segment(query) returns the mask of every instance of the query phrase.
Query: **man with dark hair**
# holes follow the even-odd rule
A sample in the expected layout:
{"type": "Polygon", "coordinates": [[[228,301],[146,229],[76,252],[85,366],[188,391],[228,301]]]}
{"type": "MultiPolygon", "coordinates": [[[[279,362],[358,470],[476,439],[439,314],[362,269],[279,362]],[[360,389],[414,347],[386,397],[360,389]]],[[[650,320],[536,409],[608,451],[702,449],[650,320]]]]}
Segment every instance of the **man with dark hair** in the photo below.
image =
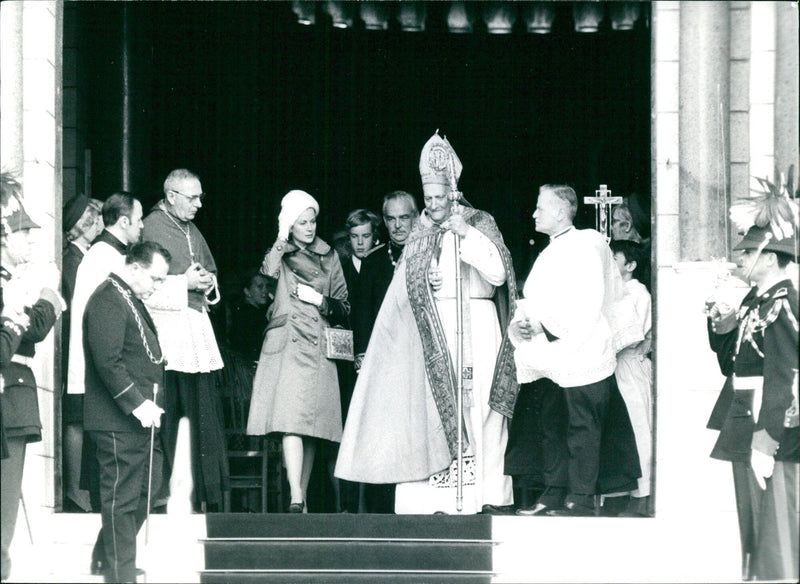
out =
{"type": "Polygon", "coordinates": [[[626,241],[632,241],[640,244],[642,248],[642,260],[638,262],[639,266],[635,277],[641,281],[650,292],[651,286],[651,270],[650,259],[651,251],[650,228],[649,201],[645,201],[643,196],[636,192],[627,197],[622,205],[614,206],[611,212],[610,230],[613,240],[626,241]]]}
{"type": "MultiPolygon", "coordinates": [[[[127,246],[139,242],[142,229],[142,206],[138,199],[126,192],[115,192],[103,203],[102,212],[105,228],[86,253],[78,268],[71,308],[71,318],[75,325],[70,328],[69,361],[67,372],[67,394],[64,400],[64,448],[68,455],[74,453],[74,457],[69,467],[70,471],[79,475],[81,489],[88,491],[92,508],[98,510],[100,505],[97,461],[91,437],[84,433],[83,424],[85,381],[85,363],[82,322],[89,297],[111,272],[121,269],[124,264],[127,246]],[[77,458],[78,451],[82,455],[77,458]]],[[[90,570],[94,574],[102,573],[105,561],[102,538],[99,537],[94,548],[90,570]]]]}
{"type": "Polygon", "coordinates": [[[742,278],[753,285],[738,309],[721,302],[707,305],[709,340],[727,379],[713,410],[707,427],[720,431],[711,458],[731,461],[741,541],[743,580],[798,581],[799,568],[798,535],[798,470],[800,466],[800,421],[798,417],[798,294],[786,269],[792,261],[797,262],[797,209],[789,219],[770,221],[780,201],[773,206],[765,205],[764,213],[755,215],[764,223],[750,227],[744,238],[734,249],[742,252],[738,262],[742,278]]]}
{"type": "Polygon", "coordinates": [[[234,297],[234,302],[230,309],[230,321],[227,334],[230,346],[242,356],[252,363],[258,361],[267,323],[266,316],[267,309],[274,299],[275,289],[274,283],[260,273],[259,268],[251,268],[245,272],[240,293],[234,297]]]}
{"type": "Polygon", "coordinates": [[[358,308],[351,311],[351,319],[354,331],[354,347],[356,355],[356,368],[360,368],[376,317],[393,276],[395,268],[419,213],[415,199],[411,194],[400,190],[396,190],[384,195],[382,207],[383,221],[389,236],[389,242],[376,246],[364,259],[362,266],[362,276],[359,280],[357,288],[353,296],[357,298],[358,308]]]}
{"type": "Polygon", "coordinates": [[[161,482],[162,457],[160,443],[151,427],[160,428],[164,392],[156,389],[162,383],[164,362],[155,327],[142,300],[150,296],[166,279],[170,254],[158,244],[146,242],[131,247],[125,259],[124,266],[108,276],[97,288],[87,303],[83,324],[86,367],[86,386],[84,422],[96,445],[100,474],[100,490],[102,525],[99,536],[103,538],[105,553],[104,577],[106,582],[136,582],[136,536],[148,513],[147,503],[151,492],[156,492],[161,482]],[[148,466],[152,452],[152,466],[148,466]]]}
{"type": "Polygon", "coordinates": [[[171,475],[178,435],[178,425],[181,417],[188,417],[190,422],[193,494],[193,507],[197,511],[221,508],[224,491],[230,490],[230,484],[221,397],[217,389],[215,372],[224,366],[209,315],[210,307],[220,299],[216,276],[216,263],[204,237],[193,221],[205,197],[199,177],[187,169],[176,169],[169,173],[163,184],[164,198],[155,205],[144,221],[144,240],[160,243],[172,256],[169,274],[164,286],[146,302],[156,324],[167,361],[164,429],[165,441],[165,484],[171,475]]]}
{"type": "Polygon", "coordinates": [[[508,333],[514,345],[518,382],[525,383],[545,379],[550,382],[543,392],[541,413],[545,490],[535,506],[517,510],[520,515],[540,514],[578,516],[595,515],[595,494],[605,492],[625,492],[636,488],[636,480],[641,474],[630,422],[625,413],[621,427],[614,429],[614,435],[627,439],[631,459],[623,457],[617,463],[629,462],[613,473],[603,473],[601,461],[609,414],[620,411],[613,405],[621,399],[613,380],[617,350],[642,340],[642,331],[632,320],[615,322],[617,304],[624,298],[623,283],[604,236],[594,230],[576,230],[573,225],[577,207],[577,195],[571,187],[564,185],[542,185],[533,217],[536,231],[550,236],[550,242],[534,263],[523,290],[524,299],[519,301],[508,333]]]}
{"type": "MultiPolygon", "coordinates": [[[[351,312],[350,317],[354,335],[355,369],[359,370],[364,357],[374,324],[406,242],[419,215],[416,201],[410,193],[399,189],[386,194],[383,198],[382,208],[383,222],[389,237],[388,241],[373,248],[361,263],[361,271],[355,287],[351,294],[351,312]]],[[[364,501],[368,513],[394,513],[394,484],[364,484],[364,501]]]]}
{"type": "Polygon", "coordinates": [[[28,444],[42,439],[36,380],[30,367],[37,343],[45,339],[65,307],[64,302],[56,292],[58,273],[46,274],[54,281],[46,284],[36,268],[30,264],[32,244],[31,231],[40,227],[28,215],[22,203],[21,186],[11,175],[4,173],[0,177],[0,312],[2,316],[3,342],[0,366],[0,384],[3,388],[1,398],[3,451],[0,486],[0,534],[2,545],[0,549],[1,579],[6,582],[10,575],[11,564],[9,549],[14,535],[20,500],[26,448],[28,444]]]}

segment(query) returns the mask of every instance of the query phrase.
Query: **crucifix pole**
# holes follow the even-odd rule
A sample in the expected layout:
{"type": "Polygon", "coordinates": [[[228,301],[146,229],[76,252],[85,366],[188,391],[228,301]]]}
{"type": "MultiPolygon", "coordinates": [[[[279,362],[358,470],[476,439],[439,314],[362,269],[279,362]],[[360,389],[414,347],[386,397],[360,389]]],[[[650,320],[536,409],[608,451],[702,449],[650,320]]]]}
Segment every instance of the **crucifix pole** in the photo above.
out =
{"type": "Polygon", "coordinates": [[[584,197],[584,204],[591,204],[595,206],[596,220],[596,229],[610,240],[610,229],[609,220],[612,205],[616,205],[621,204],[623,200],[621,196],[611,196],[611,192],[605,184],[601,184],[595,192],[595,196],[590,196],[584,197]]]}

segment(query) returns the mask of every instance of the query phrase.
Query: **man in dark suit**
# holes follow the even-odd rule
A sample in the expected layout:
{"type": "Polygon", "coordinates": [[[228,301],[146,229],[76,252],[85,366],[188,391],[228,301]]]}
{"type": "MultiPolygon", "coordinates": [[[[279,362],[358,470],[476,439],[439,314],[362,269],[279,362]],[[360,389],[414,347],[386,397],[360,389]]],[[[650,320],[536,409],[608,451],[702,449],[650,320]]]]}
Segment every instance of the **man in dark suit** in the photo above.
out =
{"type": "Polygon", "coordinates": [[[394,269],[402,253],[406,241],[419,214],[416,202],[413,196],[407,192],[398,190],[384,196],[382,210],[383,218],[389,237],[389,242],[376,247],[363,259],[358,286],[355,296],[359,299],[359,310],[352,309],[351,317],[354,333],[354,347],[356,358],[356,369],[358,370],[363,359],[376,318],[386,292],[394,274],[394,269]]]}
{"type": "Polygon", "coordinates": [[[84,400],[84,424],[97,444],[97,457],[100,468],[100,492],[102,516],[102,532],[106,562],[104,576],[107,582],[136,582],[136,536],[147,515],[148,493],[155,493],[161,484],[162,452],[158,440],[151,429],[160,427],[162,414],[164,362],[154,323],[142,301],[164,282],[167,276],[170,254],[154,241],[134,245],[128,252],[120,273],[111,273],[92,295],[87,305],[83,323],[84,352],[86,363],[86,392],[84,400]],[[155,385],[162,387],[162,392],[156,394],[155,385]],[[149,467],[151,451],[154,457],[149,467]]]}
{"type": "MultiPolygon", "coordinates": [[[[42,285],[41,271],[29,265],[32,245],[31,231],[40,227],[29,217],[22,204],[20,183],[4,172],[0,177],[0,199],[2,210],[0,225],[0,306],[4,331],[0,368],[3,388],[1,401],[4,444],[0,486],[0,521],[2,581],[9,579],[11,563],[8,551],[14,534],[20,499],[26,449],[27,443],[41,441],[41,425],[38,403],[37,384],[30,365],[35,352],[35,344],[43,340],[49,333],[65,306],[63,301],[53,289],[42,285]]],[[[54,289],[57,285],[57,273],[50,274],[54,289]]]]}
{"type": "MultiPolygon", "coordinates": [[[[406,241],[419,214],[417,205],[413,195],[397,189],[384,196],[382,208],[383,220],[389,236],[389,242],[376,247],[363,259],[355,293],[352,300],[351,319],[354,335],[355,368],[359,371],[375,321],[406,241]]],[[[365,500],[367,511],[371,513],[392,513],[394,509],[394,485],[380,485],[366,484],[365,489],[365,500]]]]}

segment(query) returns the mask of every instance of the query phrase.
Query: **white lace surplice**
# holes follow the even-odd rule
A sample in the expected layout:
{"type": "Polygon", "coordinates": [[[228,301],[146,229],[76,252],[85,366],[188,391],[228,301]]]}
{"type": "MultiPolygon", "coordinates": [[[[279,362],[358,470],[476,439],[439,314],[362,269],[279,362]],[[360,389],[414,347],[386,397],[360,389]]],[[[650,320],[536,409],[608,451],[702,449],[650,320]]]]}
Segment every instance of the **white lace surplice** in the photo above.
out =
{"type": "Polygon", "coordinates": [[[209,316],[206,311],[200,312],[188,307],[188,290],[185,275],[168,276],[163,286],[149,298],[145,302],[156,326],[163,353],[167,360],[166,369],[188,373],[205,373],[223,368],[223,364],[209,316]]]}

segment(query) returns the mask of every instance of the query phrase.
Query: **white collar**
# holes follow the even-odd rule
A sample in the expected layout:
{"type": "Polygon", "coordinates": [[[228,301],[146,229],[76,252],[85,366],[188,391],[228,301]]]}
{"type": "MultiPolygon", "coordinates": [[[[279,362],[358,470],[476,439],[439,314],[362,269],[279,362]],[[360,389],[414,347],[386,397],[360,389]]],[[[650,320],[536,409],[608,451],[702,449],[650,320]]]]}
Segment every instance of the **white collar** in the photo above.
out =
{"type": "Polygon", "coordinates": [[[559,232],[554,234],[550,236],[550,241],[552,241],[570,231],[570,230],[574,229],[574,225],[569,225],[569,226],[559,232]]]}

